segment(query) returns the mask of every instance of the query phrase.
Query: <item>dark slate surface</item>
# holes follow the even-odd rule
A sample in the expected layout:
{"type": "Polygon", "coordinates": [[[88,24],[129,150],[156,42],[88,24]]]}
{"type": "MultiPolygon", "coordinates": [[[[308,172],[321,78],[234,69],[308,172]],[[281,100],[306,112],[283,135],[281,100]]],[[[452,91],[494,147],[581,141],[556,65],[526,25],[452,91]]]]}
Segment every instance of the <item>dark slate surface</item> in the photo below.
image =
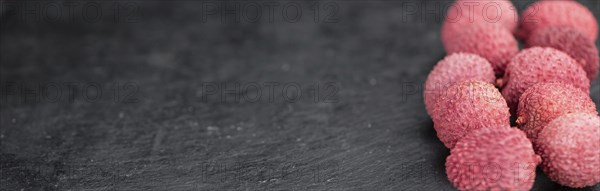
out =
{"type": "MultiPolygon", "coordinates": [[[[247,1],[236,2],[242,7],[249,7],[237,24],[230,15],[222,16],[204,12],[204,8],[236,7],[236,3],[179,0],[174,2],[96,1],[103,14],[96,20],[88,1],[79,1],[70,15],[65,7],[68,1],[56,1],[62,15],[56,20],[48,1],[37,1],[3,8],[0,42],[2,97],[0,112],[0,190],[256,190],[454,190],[445,175],[444,162],[449,152],[437,138],[422,103],[421,85],[434,64],[445,55],[439,39],[440,20],[448,1],[364,1],[360,0],[319,2],[319,17],[314,17],[314,1],[293,1],[289,2],[261,1],[249,6],[247,1]],[[284,21],[283,6],[299,6],[303,13],[297,22],[284,21]],[[256,7],[261,8],[262,16],[256,23],[251,21],[256,7]],[[285,100],[295,95],[297,86],[302,94],[300,99],[285,100]],[[270,5],[275,6],[271,21],[268,17],[270,5]],[[31,12],[41,14],[40,20],[31,17],[31,12]],[[226,92],[224,99],[212,92],[226,92]]],[[[548,180],[546,176],[538,172],[534,190],[569,190],[548,180]]],[[[600,83],[597,79],[592,86],[592,98],[600,104],[600,83]]],[[[597,1],[583,1],[598,15],[600,6],[597,1]]],[[[515,5],[521,10],[531,2],[519,1],[515,5]]],[[[584,190],[600,190],[598,186],[584,190]]]]}

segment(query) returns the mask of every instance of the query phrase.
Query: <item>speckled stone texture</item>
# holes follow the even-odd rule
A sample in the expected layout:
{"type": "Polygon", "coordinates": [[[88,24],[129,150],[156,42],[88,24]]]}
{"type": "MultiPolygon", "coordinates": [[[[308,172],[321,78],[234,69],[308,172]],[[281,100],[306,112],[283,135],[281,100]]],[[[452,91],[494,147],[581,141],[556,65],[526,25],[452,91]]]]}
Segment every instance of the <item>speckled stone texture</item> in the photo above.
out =
{"type": "Polygon", "coordinates": [[[576,188],[581,187],[592,186],[600,182],[600,119],[597,115],[585,113],[574,113],[565,115],[558,118],[549,123],[547,127],[540,132],[538,141],[536,143],[538,146],[538,152],[542,157],[543,161],[542,166],[543,171],[553,180],[563,185],[576,188]]]}
{"type": "Polygon", "coordinates": [[[492,126],[489,128],[484,128],[476,130],[459,141],[451,152],[450,156],[446,159],[446,172],[450,181],[454,186],[460,190],[530,190],[534,184],[536,166],[540,163],[540,157],[534,153],[531,143],[523,132],[517,129],[506,126],[492,126]]]}

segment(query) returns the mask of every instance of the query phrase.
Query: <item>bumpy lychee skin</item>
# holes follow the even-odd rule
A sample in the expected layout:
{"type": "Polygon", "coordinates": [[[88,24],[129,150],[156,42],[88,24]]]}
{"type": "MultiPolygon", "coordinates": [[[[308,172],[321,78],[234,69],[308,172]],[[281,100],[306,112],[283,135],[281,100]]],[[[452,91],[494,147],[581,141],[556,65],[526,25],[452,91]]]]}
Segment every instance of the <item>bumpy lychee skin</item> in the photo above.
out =
{"type": "Polygon", "coordinates": [[[585,113],[574,113],[565,115],[557,118],[551,122],[539,133],[539,137],[536,143],[538,148],[538,152],[541,156],[543,160],[542,167],[543,171],[554,181],[563,185],[576,188],[590,186],[600,183],[600,119],[597,115],[585,113]]]}
{"type": "Polygon", "coordinates": [[[438,96],[453,83],[458,82],[472,80],[477,80],[490,83],[494,83],[495,77],[493,69],[490,63],[486,60],[478,55],[465,53],[456,53],[448,56],[438,62],[428,76],[425,84],[424,95],[424,100],[427,112],[430,113],[433,111],[433,106],[436,101],[438,96]]]}
{"type": "Polygon", "coordinates": [[[565,53],[552,48],[533,47],[528,49],[523,50],[512,59],[508,66],[503,78],[500,80],[503,87],[502,93],[511,109],[511,113],[515,113],[518,105],[519,98],[526,89],[538,83],[545,82],[556,82],[570,84],[589,94],[590,82],[581,66],[573,59],[565,53]]]}
{"type": "Polygon", "coordinates": [[[526,42],[526,46],[531,47],[537,46],[544,47],[551,47],[566,53],[577,61],[583,68],[586,72],[589,79],[593,80],[597,77],[599,66],[599,53],[593,41],[575,29],[566,27],[557,27],[551,26],[533,32],[526,42]]]}
{"type": "Polygon", "coordinates": [[[502,74],[506,67],[506,65],[510,60],[518,51],[518,43],[512,34],[506,29],[496,25],[492,25],[488,26],[484,25],[472,25],[464,28],[461,34],[454,37],[443,43],[447,52],[449,53],[462,52],[477,54],[488,60],[492,65],[496,74],[502,74]]]}
{"type": "Polygon", "coordinates": [[[455,83],[449,87],[439,96],[431,114],[435,129],[439,138],[447,148],[453,148],[456,142],[471,131],[476,129],[501,125],[508,125],[510,115],[505,101],[495,86],[487,82],[475,81],[465,81],[455,83]]]}
{"type": "Polygon", "coordinates": [[[519,100],[517,124],[527,135],[530,140],[535,141],[539,132],[551,121],[560,116],[570,113],[575,113],[584,112],[596,115],[597,113],[595,104],[587,93],[569,84],[559,83],[538,83],[525,91],[519,100]]]}
{"type": "Polygon", "coordinates": [[[534,183],[536,166],[540,163],[540,157],[534,153],[531,143],[523,132],[515,128],[511,128],[508,126],[499,126],[479,129],[472,132],[457,143],[446,161],[446,172],[449,179],[455,187],[461,190],[530,190],[534,183]]]}
{"type": "Polygon", "coordinates": [[[511,32],[515,32],[518,24],[518,14],[515,7],[513,5],[510,0],[457,0],[448,8],[446,16],[441,29],[441,37],[443,42],[446,42],[458,34],[461,34],[465,28],[471,25],[499,25],[511,32]]]}
{"type": "Polygon", "coordinates": [[[596,41],[598,30],[598,24],[593,14],[584,6],[575,1],[540,1],[531,5],[522,13],[521,18],[518,35],[521,38],[525,40],[536,30],[550,26],[567,27],[571,27],[580,31],[591,40],[596,41]]]}

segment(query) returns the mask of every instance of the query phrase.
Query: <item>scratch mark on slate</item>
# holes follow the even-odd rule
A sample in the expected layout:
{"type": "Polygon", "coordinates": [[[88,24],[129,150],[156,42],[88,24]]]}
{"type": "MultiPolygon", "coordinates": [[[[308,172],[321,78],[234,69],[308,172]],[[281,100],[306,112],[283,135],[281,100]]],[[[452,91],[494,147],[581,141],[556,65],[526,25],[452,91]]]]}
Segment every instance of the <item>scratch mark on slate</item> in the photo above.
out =
{"type": "Polygon", "coordinates": [[[152,149],[152,153],[157,153],[159,150],[160,145],[163,139],[165,134],[163,128],[159,128],[154,138],[153,143],[152,149]]]}

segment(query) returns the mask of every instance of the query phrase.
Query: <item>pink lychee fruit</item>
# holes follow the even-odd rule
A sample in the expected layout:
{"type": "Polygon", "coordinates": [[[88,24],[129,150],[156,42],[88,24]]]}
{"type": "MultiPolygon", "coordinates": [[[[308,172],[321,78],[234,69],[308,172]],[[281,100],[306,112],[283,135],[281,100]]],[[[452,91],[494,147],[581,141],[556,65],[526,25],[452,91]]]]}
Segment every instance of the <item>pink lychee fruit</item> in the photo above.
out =
{"type": "Polygon", "coordinates": [[[591,186],[600,183],[600,119],[597,115],[586,113],[574,113],[561,116],[552,121],[540,132],[536,143],[538,148],[538,152],[543,159],[542,168],[549,178],[562,185],[577,188],[591,186]]]}
{"type": "Polygon", "coordinates": [[[442,26],[441,33],[442,42],[448,42],[448,40],[463,32],[464,28],[474,25],[499,25],[503,27],[511,33],[515,32],[518,24],[518,14],[515,7],[513,5],[510,0],[457,0],[448,8],[445,19],[442,26]]]}
{"type": "Polygon", "coordinates": [[[450,155],[446,160],[446,171],[449,181],[459,190],[530,190],[534,184],[536,166],[540,163],[540,157],[534,153],[531,143],[523,132],[516,128],[512,128],[508,126],[499,126],[495,127],[483,128],[475,130],[461,139],[451,151],[450,155]]]}
{"type": "Polygon", "coordinates": [[[576,29],[583,33],[587,37],[593,41],[596,41],[598,30],[598,23],[591,11],[576,1],[538,1],[527,8],[522,13],[519,28],[517,35],[522,39],[527,40],[533,31],[550,26],[567,27],[571,27],[576,29]]]}
{"type": "Polygon", "coordinates": [[[507,29],[497,25],[472,25],[464,27],[460,34],[443,42],[444,47],[449,54],[459,52],[471,53],[479,55],[489,61],[492,65],[496,74],[500,75],[505,72],[506,65],[514,55],[518,53],[518,44],[515,38],[507,29]]]}
{"type": "Polygon", "coordinates": [[[439,139],[443,142],[446,147],[453,148],[456,142],[473,130],[481,128],[508,125],[510,116],[508,108],[505,101],[500,93],[495,86],[487,82],[475,81],[464,81],[455,83],[442,92],[434,106],[431,116],[439,139]]]}
{"type": "Polygon", "coordinates": [[[545,47],[550,47],[565,52],[580,64],[586,72],[589,79],[592,80],[596,79],[600,65],[599,64],[599,52],[593,41],[583,34],[574,28],[551,26],[532,32],[526,43],[527,48],[536,46],[545,47]]]}
{"type": "Polygon", "coordinates": [[[478,55],[466,53],[454,53],[439,61],[427,77],[424,90],[424,100],[427,112],[430,113],[433,111],[433,107],[439,95],[452,84],[458,82],[472,80],[477,80],[490,83],[494,83],[495,77],[491,64],[486,60],[478,55]]]}
{"type": "Polygon", "coordinates": [[[597,113],[596,106],[595,104],[587,93],[569,84],[559,83],[538,83],[525,91],[519,100],[517,124],[527,135],[534,143],[538,134],[548,123],[556,118],[565,114],[584,112],[596,115],[597,113]]]}
{"type": "Polygon", "coordinates": [[[519,102],[519,98],[523,92],[530,87],[538,83],[545,82],[558,82],[572,85],[584,92],[589,94],[590,82],[581,66],[573,59],[565,53],[552,48],[532,47],[521,51],[512,59],[508,66],[503,78],[498,81],[498,85],[503,86],[502,93],[511,109],[511,113],[515,113],[519,102]]]}

